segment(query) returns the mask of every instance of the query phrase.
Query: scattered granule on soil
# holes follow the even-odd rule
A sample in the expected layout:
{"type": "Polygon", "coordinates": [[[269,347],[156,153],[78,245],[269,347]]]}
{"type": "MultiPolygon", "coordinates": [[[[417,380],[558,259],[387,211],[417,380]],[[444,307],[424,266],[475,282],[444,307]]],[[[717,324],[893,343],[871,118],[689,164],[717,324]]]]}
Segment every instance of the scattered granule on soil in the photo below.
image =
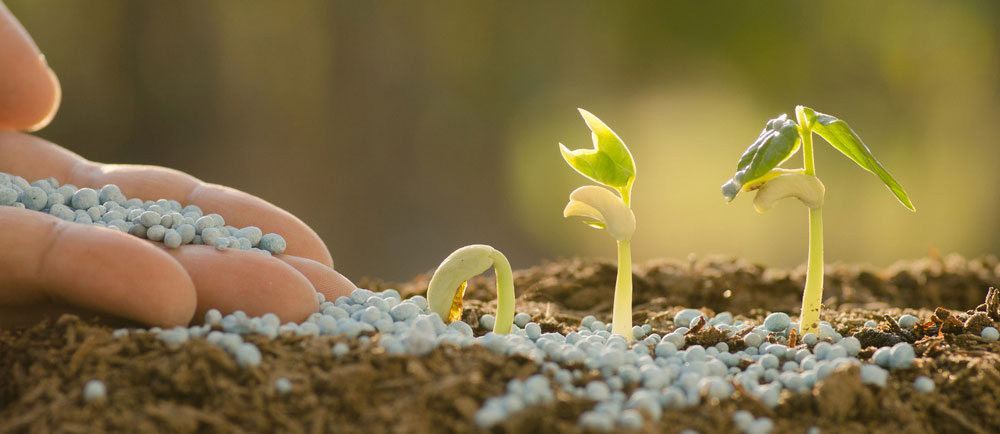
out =
{"type": "MultiPolygon", "coordinates": [[[[259,348],[263,358],[259,368],[241,369],[230,354],[198,338],[179,346],[168,345],[151,333],[133,332],[115,339],[111,327],[66,315],[58,321],[23,330],[0,332],[0,432],[297,432],[400,433],[475,432],[475,414],[488,398],[503,395],[508,380],[536,375],[540,367],[526,358],[500,356],[480,346],[461,348],[446,344],[424,357],[386,354],[374,333],[367,344],[329,336],[281,336],[273,341],[255,334],[245,338],[259,348]],[[107,387],[107,399],[84,404],[83,386],[92,379],[100,379],[107,387]],[[330,353],[335,343],[349,343],[349,352],[339,359],[330,353]],[[285,395],[273,386],[279,378],[287,378],[293,387],[285,395]]],[[[732,413],[741,409],[774,421],[774,432],[803,432],[814,425],[824,432],[903,432],[907,433],[1000,432],[1000,343],[969,334],[937,333],[912,337],[917,359],[912,368],[892,371],[885,387],[861,384],[856,368],[836,372],[806,393],[783,391],[779,405],[772,409],[737,388],[730,400],[703,399],[697,407],[664,411],[659,421],[646,420],[640,432],[676,432],[690,428],[702,433],[736,432],[732,413]],[[913,380],[922,375],[932,379],[936,388],[927,394],[916,391],[913,380]]],[[[950,257],[925,259],[878,270],[838,265],[828,267],[824,319],[844,335],[869,330],[899,339],[885,319],[908,313],[928,322],[938,305],[961,312],[981,304],[989,286],[997,282],[997,261],[992,258],[966,261],[950,257]],[[878,329],[861,329],[866,320],[879,322],[878,329]]],[[[804,273],[767,269],[733,260],[656,261],[636,267],[635,323],[648,323],[661,335],[674,329],[673,315],[687,306],[709,313],[728,311],[745,322],[759,324],[770,311],[798,312],[804,273]]],[[[609,321],[616,269],[609,263],[573,260],[549,263],[515,273],[518,312],[528,312],[544,331],[566,332],[577,329],[583,316],[590,315],[609,321]]],[[[558,391],[554,401],[517,413],[493,428],[494,432],[581,433],[577,419],[595,403],[558,391]]],[[[495,312],[495,293],[491,281],[479,277],[471,282],[463,319],[481,334],[478,318],[495,312]]],[[[426,276],[398,287],[406,297],[426,289],[426,276]]],[[[599,378],[599,372],[585,370],[577,385],[599,378]]],[[[712,333],[710,326],[694,333],[693,340],[712,333]]],[[[864,339],[860,359],[872,357],[864,339]]]]}

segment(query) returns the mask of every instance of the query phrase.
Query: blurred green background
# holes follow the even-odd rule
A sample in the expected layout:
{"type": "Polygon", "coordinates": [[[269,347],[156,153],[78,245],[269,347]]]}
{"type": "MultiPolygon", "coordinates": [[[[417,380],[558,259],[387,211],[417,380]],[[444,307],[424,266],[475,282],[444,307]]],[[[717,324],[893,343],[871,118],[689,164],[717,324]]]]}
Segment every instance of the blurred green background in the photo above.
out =
{"type": "MultiPolygon", "coordinates": [[[[614,241],[607,235],[560,216],[570,190],[587,182],[563,163],[555,144],[590,148],[590,134],[575,108],[586,107],[614,128],[631,148],[639,169],[632,200],[639,227],[633,244],[635,260],[720,253],[789,268],[806,261],[807,211],[789,200],[764,216],[754,213],[749,195],[727,205],[718,189],[767,120],[803,104],[846,120],[908,191],[919,212],[902,208],[881,183],[820,140],[816,171],[826,185],[826,257],[829,262],[865,262],[878,266],[925,255],[932,249],[971,256],[1000,251],[1000,133],[1000,1],[687,2],[532,2],[182,1],[162,2],[13,0],[6,3],[33,36],[61,80],[65,96],[58,116],[39,135],[96,161],[165,165],[258,195],[300,216],[328,242],[338,269],[357,282],[363,276],[402,280],[433,268],[457,246],[488,242],[507,254],[516,269],[570,256],[614,258],[614,241]]],[[[785,166],[802,164],[798,155],[785,166]]]]}

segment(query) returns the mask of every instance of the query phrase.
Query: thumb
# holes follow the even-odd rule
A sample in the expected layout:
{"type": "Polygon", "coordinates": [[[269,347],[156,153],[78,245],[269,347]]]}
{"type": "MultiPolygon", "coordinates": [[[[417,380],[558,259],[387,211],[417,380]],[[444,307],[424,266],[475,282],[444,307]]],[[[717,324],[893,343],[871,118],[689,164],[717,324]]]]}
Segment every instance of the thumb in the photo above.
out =
{"type": "Polygon", "coordinates": [[[0,71],[3,71],[0,80],[0,129],[11,130],[37,130],[48,124],[55,115],[61,99],[61,91],[59,83],[54,73],[48,66],[44,57],[27,32],[4,4],[0,2],[0,71]]]}

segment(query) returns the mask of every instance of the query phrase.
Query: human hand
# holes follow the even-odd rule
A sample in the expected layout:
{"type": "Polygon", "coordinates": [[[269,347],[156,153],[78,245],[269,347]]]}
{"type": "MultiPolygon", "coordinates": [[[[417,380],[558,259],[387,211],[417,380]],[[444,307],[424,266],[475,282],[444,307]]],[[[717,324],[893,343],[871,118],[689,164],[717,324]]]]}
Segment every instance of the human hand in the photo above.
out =
{"type": "Polygon", "coordinates": [[[228,187],[206,183],[176,170],[153,166],[109,165],[92,162],[54,144],[16,130],[36,130],[46,125],[54,115],[61,97],[59,83],[28,34],[1,2],[0,7],[0,100],[0,171],[33,180],[54,177],[61,183],[98,189],[105,184],[117,184],[124,195],[149,200],[170,199],[224,216],[228,224],[240,227],[252,225],[284,236],[288,246],[285,254],[273,256],[238,250],[218,251],[211,246],[189,245],[167,250],[163,245],[109,229],[71,223],[40,212],[0,206],[0,327],[23,326],[64,312],[94,314],[164,327],[198,322],[213,307],[225,313],[242,310],[251,316],[275,312],[283,321],[301,321],[317,309],[316,291],[330,299],[351,293],[355,285],[333,269],[333,261],[323,241],[310,228],[293,215],[261,199],[228,187]]]}

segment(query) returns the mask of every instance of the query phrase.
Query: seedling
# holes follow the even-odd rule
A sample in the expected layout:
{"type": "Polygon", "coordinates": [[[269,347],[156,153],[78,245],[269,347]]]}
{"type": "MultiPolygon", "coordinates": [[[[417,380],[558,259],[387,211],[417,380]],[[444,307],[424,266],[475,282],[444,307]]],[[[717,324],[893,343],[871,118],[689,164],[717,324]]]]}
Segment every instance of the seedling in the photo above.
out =
{"type": "Polygon", "coordinates": [[[722,194],[730,202],[742,191],[758,190],[753,203],[760,214],[770,209],[777,200],[794,196],[809,208],[809,240],[807,273],[800,320],[800,334],[811,333],[818,334],[823,285],[823,254],[822,209],[825,188],[816,176],[813,154],[812,133],[817,133],[835,148],[866,170],[878,176],[903,206],[915,212],[914,206],[901,186],[882,166],[859,137],[844,121],[803,106],[796,106],[796,121],[788,119],[785,114],[768,122],[759,136],[740,157],[735,175],[722,186],[722,194]],[[777,168],[797,151],[801,144],[805,164],[803,169],[787,169],[777,168]]]}
{"type": "Polygon", "coordinates": [[[606,229],[617,242],[618,252],[618,271],[613,306],[612,333],[625,337],[627,341],[632,341],[632,274],[630,241],[635,229],[635,217],[630,207],[630,195],[636,172],[632,155],[619,136],[597,117],[585,110],[578,109],[591,131],[594,148],[571,151],[560,142],[559,146],[562,156],[571,167],[584,176],[611,189],[595,186],[583,186],[570,193],[570,200],[564,210],[564,217],[583,217],[586,224],[596,228],[606,229]]]}
{"type": "Polygon", "coordinates": [[[509,334],[513,322],[515,301],[512,271],[510,264],[502,253],[488,245],[469,245],[456,250],[441,263],[432,277],[427,290],[427,299],[430,310],[438,314],[446,324],[461,319],[463,298],[467,284],[467,280],[487,270],[490,266],[494,266],[498,297],[496,319],[493,332],[497,334],[509,334]]]}

